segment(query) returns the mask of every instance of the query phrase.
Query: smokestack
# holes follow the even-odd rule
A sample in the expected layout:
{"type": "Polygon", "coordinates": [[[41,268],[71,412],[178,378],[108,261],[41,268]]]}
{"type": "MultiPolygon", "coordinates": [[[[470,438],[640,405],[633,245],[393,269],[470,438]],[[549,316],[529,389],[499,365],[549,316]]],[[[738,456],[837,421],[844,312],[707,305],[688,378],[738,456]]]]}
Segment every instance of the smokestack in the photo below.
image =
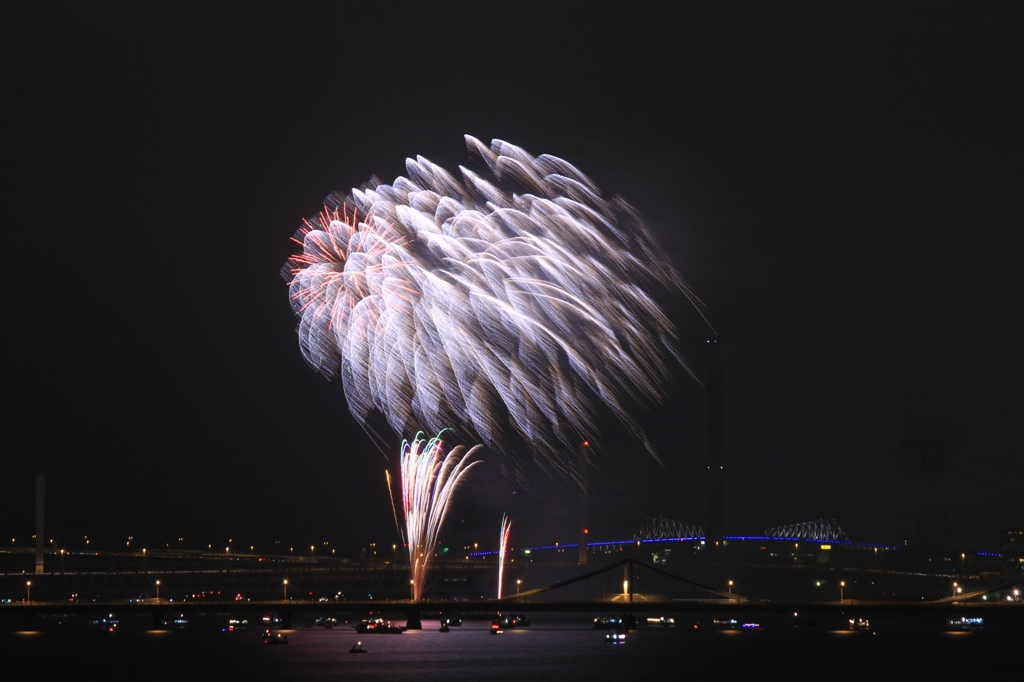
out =
{"type": "Polygon", "coordinates": [[[588,507],[588,469],[590,462],[589,450],[590,446],[589,440],[585,440],[580,443],[579,450],[579,482],[581,489],[579,498],[578,519],[578,562],[580,566],[586,566],[588,561],[588,531],[587,527],[588,507]]]}
{"type": "Polygon", "coordinates": [[[44,572],[44,552],[45,548],[44,533],[45,489],[45,479],[44,475],[36,475],[36,525],[35,560],[35,573],[39,574],[44,572]]]}
{"type": "Polygon", "coordinates": [[[721,359],[718,338],[708,339],[707,346],[705,391],[706,389],[706,413],[707,427],[705,495],[705,516],[704,533],[708,544],[721,540],[723,528],[723,500],[722,430],[721,359]]]}

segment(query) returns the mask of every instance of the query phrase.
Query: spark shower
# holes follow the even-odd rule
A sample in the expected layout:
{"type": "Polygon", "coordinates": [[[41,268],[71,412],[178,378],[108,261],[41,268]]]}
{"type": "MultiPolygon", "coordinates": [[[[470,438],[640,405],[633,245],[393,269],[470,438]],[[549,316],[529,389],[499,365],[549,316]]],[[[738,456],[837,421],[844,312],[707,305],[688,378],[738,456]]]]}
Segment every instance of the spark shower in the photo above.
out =
{"type": "Polygon", "coordinates": [[[440,435],[427,441],[418,435],[412,442],[403,442],[401,458],[403,510],[406,522],[408,548],[410,561],[411,598],[417,602],[421,600],[428,564],[437,543],[438,535],[445,518],[452,495],[459,483],[469,470],[480,461],[469,461],[482,446],[478,445],[467,451],[464,446],[457,446],[445,455],[440,435]]]}

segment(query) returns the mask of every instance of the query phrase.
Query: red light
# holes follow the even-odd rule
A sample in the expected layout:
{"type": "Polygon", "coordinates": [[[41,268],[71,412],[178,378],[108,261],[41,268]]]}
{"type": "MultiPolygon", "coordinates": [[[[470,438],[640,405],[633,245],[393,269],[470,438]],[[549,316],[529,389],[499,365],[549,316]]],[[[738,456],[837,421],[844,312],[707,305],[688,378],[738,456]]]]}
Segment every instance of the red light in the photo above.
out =
{"type": "Polygon", "coordinates": [[[584,534],[588,534],[588,529],[584,528],[583,531],[584,534]]]}
{"type": "Polygon", "coordinates": [[[589,441],[583,441],[582,444],[583,447],[589,447],[589,441]]]}

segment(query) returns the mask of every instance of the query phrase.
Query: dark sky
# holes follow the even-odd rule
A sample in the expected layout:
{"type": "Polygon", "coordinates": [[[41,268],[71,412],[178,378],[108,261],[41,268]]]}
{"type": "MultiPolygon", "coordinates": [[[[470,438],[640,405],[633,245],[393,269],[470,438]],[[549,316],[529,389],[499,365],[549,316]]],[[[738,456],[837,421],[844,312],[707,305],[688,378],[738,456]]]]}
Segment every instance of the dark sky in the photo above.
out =
{"type": "MultiPolygon", "coordinates": [[[[467,159],[462,135],[509,140],[532,153],[562,156],[591,176],[607,195],[620,193],[643,213],[679,270],[703,301],[723,347],[726,531],[745,534],[784,524],[834,517],[854,540],[894,542],[908,536],[913,479],[903,476],[908,415],[927,413],[945,457],[944,476],[929,489],[948,512],[954,548],[995,549],[998,528],[1024,525],[1022,306],[1022,97],[1019,13],[992,4],[902,4],[898,10],[815,3],[713,3],[661,12],[633,3],[274,3],[179,3],[34,5],[3,27],[6,77],[5,464],[0,481],[0,532],[22,544],[32,534],[34,474],[47,475],[48,537],[75,548],[86,534],[101,546],[172,543],[306,546],[326,541],[348,555],[372,540],[386,546],[397,539],[383,476],[401,439],[395,435],[389,460],[348,414],[341,385],[319,377],[302,359],[280,268],[291,252],[290,236],[330,192],[404,174],[404,158],[420,154],[451,170],[467,159]]],[[[593,539],[628,538],[649,515],[703,522],[704,393],[682,370],[661,409],[640,415],[665,463],[659,466],[613,429],[602,437],[591,497],[593,539]]],[[[574,490],[552,479],[519,490],[487,461],[461,495],[448,532],[452,542],[496,543],[501,512],[513,514],[513,545],[566,540],[577,505],[574,490]]],[[[708,329],[683,300],[666,301],[693,371],[702,378],[708,329]]]]}

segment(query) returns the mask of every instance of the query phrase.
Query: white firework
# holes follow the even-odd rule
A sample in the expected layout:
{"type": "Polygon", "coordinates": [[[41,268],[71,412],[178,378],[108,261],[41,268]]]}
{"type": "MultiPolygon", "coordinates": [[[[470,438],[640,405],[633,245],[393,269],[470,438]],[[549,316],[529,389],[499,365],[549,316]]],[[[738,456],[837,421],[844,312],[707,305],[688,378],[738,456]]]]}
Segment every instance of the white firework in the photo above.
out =
{"type": "Polygon", "coordinates": [[[467,451],[463,446],[457,446],[446,455],[439,435],[427,441],[418,435],[411,443],[403,441],[401,457],[402,496],[409,550],[412,599],[420,602],[426,581],[427,567],[433,552],[453,494],[459,483],[468,471],[479,462],[469,460],[482,446],[475,446],[467,451]]]}
{"type": "Polygon", "coordinates": [[[647,290],[653,285],[693,296],[657,248],[639,214],[621,198],[603,199],[594,183],[567,161],[548,155],[535,156],[498,139],[489,147],[466,135],[467,147],[490,169],[491,179],[460,166],[460,179],[422,157],[406,160],[408,176],[328,196],[322,213],[307,220],[294,238],[303,248],[285,266],[302,351],[309,364],[329,378],[341,376],[350,412],[369,431],[381,414],[397,435],[456,426],[466,436],[502,453],[519,435],[533,452],[534,462],[573,475],[575,446],[583,436],[598,433],[597,406],[601,402],[652,451],[627,409],[659,402],[670,376],[669,359],[678,360],[674,327],[647,290]]]}

